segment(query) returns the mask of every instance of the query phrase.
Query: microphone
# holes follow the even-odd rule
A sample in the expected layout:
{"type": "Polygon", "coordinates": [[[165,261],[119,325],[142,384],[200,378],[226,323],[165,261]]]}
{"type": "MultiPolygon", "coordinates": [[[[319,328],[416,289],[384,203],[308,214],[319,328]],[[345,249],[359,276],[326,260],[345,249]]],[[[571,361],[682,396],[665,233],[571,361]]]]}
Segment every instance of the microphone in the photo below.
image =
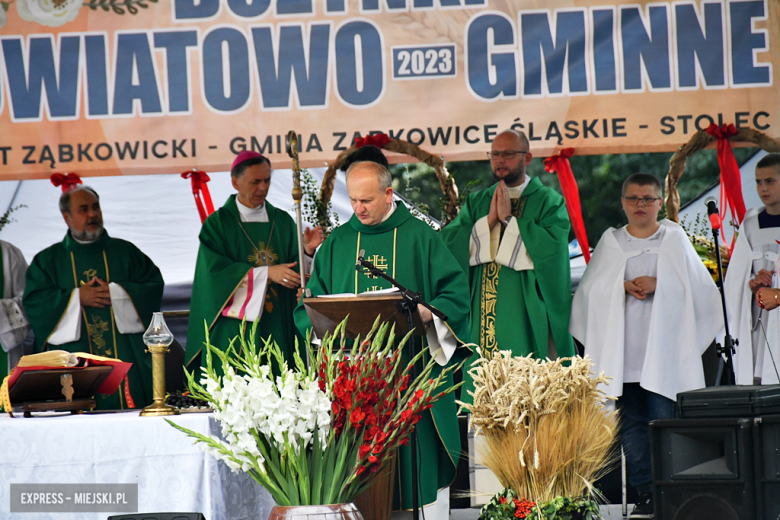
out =
{"type": "Polygon", "coordinates": [[[705,199],[705,204],[707,208],[708,212],[708,216],[711,223],[712,228],[715,230],[721,229],[722,223],[717,206],[717,198],[710,196],[705,199]]]}
{"type": "Polygon", "coordinates": [[[360,271],[363,261],[364,261],[365,249],[361,249],[358,254],[358,258],[356,262],[355,267],[357,271],[360,271]]]}

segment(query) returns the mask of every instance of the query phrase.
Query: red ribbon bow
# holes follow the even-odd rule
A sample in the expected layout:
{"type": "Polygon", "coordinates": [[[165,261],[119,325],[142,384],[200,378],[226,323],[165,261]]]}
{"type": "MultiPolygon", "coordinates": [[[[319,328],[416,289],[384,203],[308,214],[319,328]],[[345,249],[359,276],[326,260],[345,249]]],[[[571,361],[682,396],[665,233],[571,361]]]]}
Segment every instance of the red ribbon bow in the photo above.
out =
{"type": "Polygon", "coordinates": [[[189,178],[191,181],[192,191],[202,224],[209,215],[215,211],[207,184],[211,179],[205,172],[192,169],[194,171],[182,172],[181,177],[185,179],[189,178]]]}
{"type": "MultiPolygon", "coordinates": [[[[735,158],[728,138],[736,134],[737,130],[734,124],[724,124],[720,127],[713,123],[707,128],[706,132],[717,138],[717,157],[721,172],[720,184],[721,214],[721,219],[725,221],[727,205],[731,212],[732,218],[739,224],[743,221],[746,211],[742,193],[740,170],[735,158]]],[[[724,231],[721,229],[722,237],[724,231]]],[[[732,240],[732,248],[734,243],[732,240]]]]}
{"type": "Polygon", "coordinates": [[[73,173],[59,174],[61,173],[55,173],[50,176],[50,180],[52,184],[56,187],[62,187],[62,191],[63,193],[71,189],[75,188],[77,184],[82,184],[83,182],[77,174],[73,173]]]}
{"type": "Polygon", "coordinates": [[[367,135],[365,138],[361,137],[356,138],[355,143],[355,148],[360,148],[367,145],[372,145],[377,147],[381,149],[385,145],[391,141],[390,137],[383,133],[367,135]]]}
{"type": "Polygon", "coordinates": [[[591,257],[584,223],[582,215],[579,193],[577,184],[572,171],[569,159],[575,152],[575,148],[566,148],[561,150],[559,154],[548,157],[544,161],[545,170],[552,173],[557,173],[566,204],[567,210],[577,239],[587,264],[591,257]]]}

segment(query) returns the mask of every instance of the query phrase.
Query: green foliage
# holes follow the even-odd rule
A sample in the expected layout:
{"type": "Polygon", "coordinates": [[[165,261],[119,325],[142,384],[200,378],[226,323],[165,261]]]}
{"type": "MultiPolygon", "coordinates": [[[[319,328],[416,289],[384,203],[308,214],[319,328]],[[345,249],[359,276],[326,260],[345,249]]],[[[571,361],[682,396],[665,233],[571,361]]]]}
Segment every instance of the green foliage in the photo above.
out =
{"type": "Polygon", "coordinates": [[[321,227],[326,238],[332,230],[339,226],[339,217],[337,213],[332,211],[332,203],[330,200],[327,205],[323,204],[319,197],[320,186],[316,179],[309,173],[307,169],[300,169],[300,186],[303,192],[303,198],[301,202],[302,210],[302,217],[306,222],[315,223],[321,227]]]}
{"type": "Polygon", "coordinates": [[[514,490],[505,488],[492,497],[490,501],[481,508],[479,520],[514,520],[518,519],[533,520],[570,520],[574,518],[582,518],[582,520],[595,520],[600,519],[598,504],[591,496],[579,497],[565,497],[559,496],[550,501],[535,503],[523,497],[519,497],[514,490]]]}
{"type": "Polygon", "coordinates": [[[138,13],[138,7],[145,9],[149,7],[146,3],[157,3],[159,0],[85,0],[83,5],[93,10],[100,8],[107,12],[112,11],[117,14],[121,15],[125,15],[125,8],[130,14],[134,15],[138,13]]]}
{"type": "Polygon", "coordinates": [[[396,344],[395,328],[381,322],[378,316],[369,334],[348,344],[346,336],[346,319],[322,339],[321,347],[313,347],[309,338],[301,349],[296,341],[292,360],[286,360],[280,347],[270,337],[257,344],[258,320],[246,335],[245,323],[227,347],[211,345],[206,322],[206,365],[198,372],[184,370],[192,397],[209,402],[222,428],[222,438],[201,434],[167,420],[170,425],[194,439],[206,452],[223,461],[234,471],[241,469],[268,491],[280,506],[348,503],[372,485],[374,479],[394,462],[392,454],[408,441],[408,436],[424,412],[430,409],[436,401],[457,389],[460,385],[445,386],[448,376],[462,366],[452,365],[433,374],[437,362],[421,351],[407,361],[402,355],[411,332],[396,344]],[[421,365],[415,375],[412,368],[421,365]],[[224,376],[217,367],[224,367],[224,376]]]}
{"type": "Polygon", "coordinates": [[[16,222],[16,219],[10,217],[10,214],[14,212],[23,207],[27,207],[26,205],[22,204],[17,206],[9,208],[0,218],[0,229],[1,231],[4,227],[12,222],[16,222]]]}

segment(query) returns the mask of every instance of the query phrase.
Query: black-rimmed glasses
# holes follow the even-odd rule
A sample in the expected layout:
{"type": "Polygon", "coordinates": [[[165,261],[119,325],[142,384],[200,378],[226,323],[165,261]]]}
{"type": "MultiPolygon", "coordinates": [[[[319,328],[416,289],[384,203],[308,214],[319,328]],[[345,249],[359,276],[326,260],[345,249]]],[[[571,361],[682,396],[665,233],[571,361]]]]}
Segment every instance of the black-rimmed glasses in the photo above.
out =
{"type": "Polygon", "coordinates": [[[528,153],[527,151],[517,150],[506,150],[508,151],[487,152],[487,155],[490,160],[496,160],[500,157],[506,160],[511,160],[515,158],[519,154],[524,154],[528,153]]]}
{"type": "Polygon", "coordinates": [[[661,197],[636,197],[632,196],[626,197],[624,196],[623,198],[629,205],[636,206],[641,202],[642,202],[644,206],[648,206],[656,201],[661,199],[661,197]]]}

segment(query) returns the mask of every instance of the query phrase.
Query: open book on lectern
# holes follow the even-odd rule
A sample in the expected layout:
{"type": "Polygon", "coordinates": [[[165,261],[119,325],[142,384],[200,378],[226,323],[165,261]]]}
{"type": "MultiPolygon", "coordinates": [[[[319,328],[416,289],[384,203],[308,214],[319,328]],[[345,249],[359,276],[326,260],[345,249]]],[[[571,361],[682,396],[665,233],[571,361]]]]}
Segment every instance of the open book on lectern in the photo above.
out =
{"type": "MultiPolygon", "coordinates": [[[[394,324],[396,337],[401,338],[406,335],[409,329],[406,313],[401,310],[398,304],[404,300],[398,289],[393,288],[357,294],[336,294],[311,298],[304,298],[303,302],[317,338],[323,338],[326,333],[333,333],[338,325],[348,316],[345,333],[345,337],[354,338],[358,336],[365,337],[370,331],[377,317],[381,316],[380,321],[394,324]]],[[[426,328],[419,314],[419,309],[413,313],[413,335],[426,335],[429,351],[439,365],[445,366],[454,353],[458,345],[458,340],[446,323],[434,316],[431,324],[426,328]]]]}
{"type": "MultiPolygon", "coordinates": [[[[314,298],[305,298],[303,302],[315,333],[318,338],[324,337],[326,333],[333,333],[338,325],[349,315],[349,319],[346,325],[345,336],[353,339],[358,336],[365,337],[370,331],[377,317],[381,316],[380,321],[395,324],[395,332],[397,337],[402,337],[406,335],[409,329],[406,314],[401,311],[398,304],[404,300],[401,294],[396,288],[387,289],[356,294],[348,293],[325,295],[314,298]]],[[[426,330],[423,324],[418,311],[413,314],[413,326],[415,335],[424,335],[426,330]]]]}

